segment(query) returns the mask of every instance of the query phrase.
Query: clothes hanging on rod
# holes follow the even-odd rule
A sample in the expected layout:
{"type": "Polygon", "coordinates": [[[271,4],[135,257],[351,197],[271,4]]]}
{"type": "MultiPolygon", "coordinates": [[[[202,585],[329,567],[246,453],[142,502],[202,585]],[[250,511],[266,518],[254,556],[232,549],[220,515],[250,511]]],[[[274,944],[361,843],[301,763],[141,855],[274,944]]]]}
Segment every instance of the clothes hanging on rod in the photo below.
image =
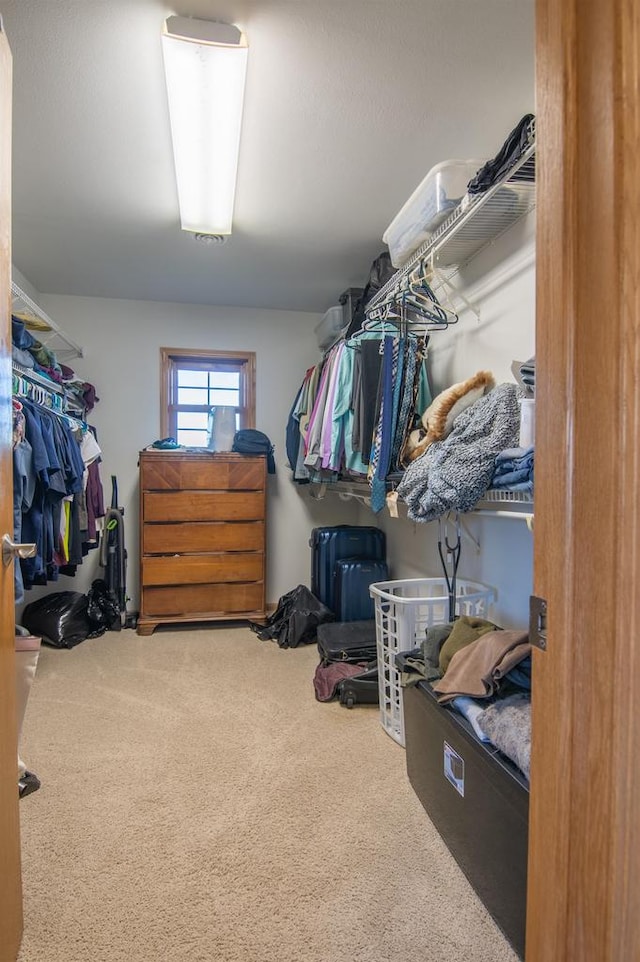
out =
{"type": "Polygon", "coordinates": [[[23,600],[25,588],[57,580],[60,573],[73,574],[87,553],[98,544],[97,520],[104,516],[103,494],[99,471],[100,450],[94,431],[78,419],[38,404],[30,398],[13,397],[14,537],[17,542],[33,542],[37,545],[36,555],[15,565],[16,603],[23,600]]]}
{"type": "Polygon", "coordinates": [[[426,340],[412,335],[380,338],[377,332],[370,331],[334,344],[319,364],[307,370],[291,409],[287,425],[287,453],[294,479],[297,483],[332,482],[341,479],[369,480],[375,494],[376,510],[383,508],[386,473],[397,468],[404,438],[413,427],[415,419],[432,402],[426,366],[426,340]]]}

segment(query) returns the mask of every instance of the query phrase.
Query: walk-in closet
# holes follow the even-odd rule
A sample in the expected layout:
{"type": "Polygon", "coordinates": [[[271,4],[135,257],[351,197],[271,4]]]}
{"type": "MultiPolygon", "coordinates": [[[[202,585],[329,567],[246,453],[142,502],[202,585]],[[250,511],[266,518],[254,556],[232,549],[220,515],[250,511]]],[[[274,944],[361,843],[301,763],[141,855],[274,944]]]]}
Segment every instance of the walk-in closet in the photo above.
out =
{"type": "Polygon", "coordinates": [[[627,962],[640,956],[637,687],[638,463],[638,155],[640,2],[461,0],[174,0],[0,0],[0,511],[0,962],[193,962],[627,962]]]}

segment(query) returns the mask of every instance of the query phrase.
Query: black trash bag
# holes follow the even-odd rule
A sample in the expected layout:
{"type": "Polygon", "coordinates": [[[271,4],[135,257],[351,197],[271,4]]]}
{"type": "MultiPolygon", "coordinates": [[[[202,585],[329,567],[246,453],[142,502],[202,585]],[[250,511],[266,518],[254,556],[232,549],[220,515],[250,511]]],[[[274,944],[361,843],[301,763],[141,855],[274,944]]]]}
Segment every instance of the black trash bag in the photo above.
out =
{"type": "Polygon", "coordinates": [[[103,579],[95,579],[92,584],[87,596],[88,601],[87,614],[92,626],[89,637],[97,637],[116,625],[120,629],[120,613],[119,606],[112,593],[103,579]]]}
{"type": "Polygon", "coordinates": [[[88,638],[92,630],[92,625],[87,614],[88,600],[86,595],[73,591],[64,591],[50,594],[26,606],[22,615],[22,624],[34,635],[41,636],[43,642],[57,648],[71,648],[88,638]]]}
{"type": "Polygon", "coordinates": [[[370,269],[369,276],[364,289],[357,301],[354,309],[351,322],[345,334],[347,339],[360,330],[365,319],[365,307],[378,291],[389,281],[396,271],[392,264],[389,252],[384,250],[373,262],[370,269]]]}
{"type": "Polygon", "coordinates": [[[261,640],[275,639],[281,648],[293,648],[299,645],[315,641],[318,624],[335,620],[335,614],[315,597],[305,585],[299,585],[280,598],[275,612],[269,617],[264,625],[249,621],[249,626],[261,640]]]}

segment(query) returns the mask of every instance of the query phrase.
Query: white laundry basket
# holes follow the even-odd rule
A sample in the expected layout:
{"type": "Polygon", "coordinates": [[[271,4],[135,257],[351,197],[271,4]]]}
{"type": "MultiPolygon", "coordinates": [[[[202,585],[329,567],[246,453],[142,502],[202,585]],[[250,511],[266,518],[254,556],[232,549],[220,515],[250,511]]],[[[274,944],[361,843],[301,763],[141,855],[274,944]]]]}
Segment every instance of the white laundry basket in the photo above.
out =
{"type": "MultiPolygon", "coordinates": [[[[404,724],[400,675],[395,665],[395,654],[419,647],[424,640],[426,628],[449,622],[449,596],[446,580],[442,578],[422,578],[381,582],[370,585],[370,593],[374,599],[375,611],[379,689],[380,718],[383,728],[396,741],[404,747],[404,724]]],[[[496,594],[495,589],[487,585],[458,578],[456,589],[456,615],[466,615],[486,618],[496,594]]]]}

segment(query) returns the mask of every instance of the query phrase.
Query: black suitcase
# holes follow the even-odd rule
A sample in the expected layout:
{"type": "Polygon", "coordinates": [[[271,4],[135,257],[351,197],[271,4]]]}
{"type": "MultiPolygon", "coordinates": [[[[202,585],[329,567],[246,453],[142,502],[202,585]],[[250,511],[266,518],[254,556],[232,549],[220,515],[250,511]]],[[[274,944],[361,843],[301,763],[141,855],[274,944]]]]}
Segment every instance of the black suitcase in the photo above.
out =
{"type": "Polygon", "coordinates": [[[335,613],[337,622],[345,622],[371,620],[375,618],[374,600],[369,593],[369,586],[374,583],[388,581],[388,568],[386,562],[381,561],[350,558],[337,561],[335,567],[335,613]]]}
{"type": "Polygon", "coordinates": [[[384,531],[372,526],[360,526],[341,525],[330,527],[320,527],[312,529],[310,543],[312,551],[311,566],[311,591],[317,598],[335,612],[335,566],[337,561],[347,558],[356,558],[382,561],[386,560],[386,540],[384,531]]]}
{"type": "Polygon", "coordinates": [[[377,666],[365,671],[361,674],[352,676],[341,681],[336,688],[340,704],[350,709],[357,704],[379,704],[379,687],[377,666]]]}
{"type": "Polygon", "coordinates": [[[367,620],[342,623],[336,622],[330,622],[318,626],[317,633],[317,640],[318,650],[321,660],[328,662],[342,661],[357,662],[371,662],[377,659],[376,628],[375,621],[367,620]]]}

